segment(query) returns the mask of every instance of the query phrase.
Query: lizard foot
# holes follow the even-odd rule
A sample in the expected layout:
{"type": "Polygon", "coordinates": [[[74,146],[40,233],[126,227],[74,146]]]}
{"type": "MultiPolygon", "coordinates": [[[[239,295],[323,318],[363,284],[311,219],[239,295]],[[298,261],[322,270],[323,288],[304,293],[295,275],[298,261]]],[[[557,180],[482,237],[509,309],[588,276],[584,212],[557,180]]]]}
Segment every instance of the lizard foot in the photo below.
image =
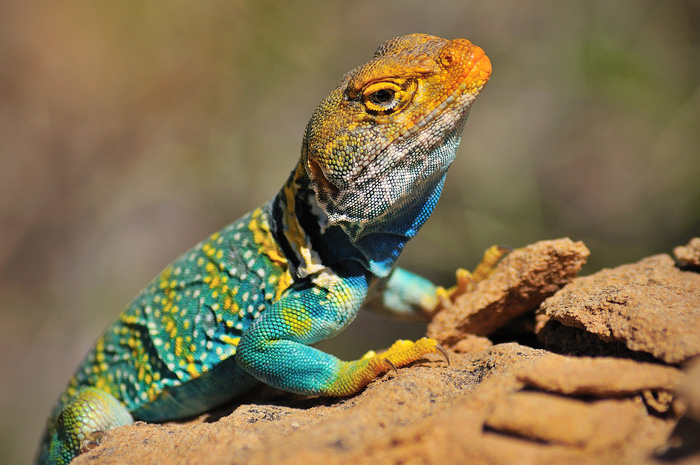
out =
{"type": "Polygon", "coordinates": [[[105,431],[94,431],[87,434],[85,438],[82,442],[80,448],[80,454],[90,451],[99,446],[105,434],[105,431]]]}
{"type": "Polygon", "coordinates": [[[491,275],[502,258],[512,251],[511,247],[493,245],[485,251],[482,259],[473,272],[460,268],[456,270],[456,285],[448,289],[439,286],[436,292],[438,300],[438,305],[433,312],[434,314],[445,308],[451,306],[459,296],[474,290],[479,282],[483,281],[491,275]]]}
{"type": "Polygon", "coordinates": [[[449,358],[446,352],[435,340],[427,338],[422,338],[415,342],[407,340],[398,340],[386,351],[381,353],[376,357],[380,357],[387,362],[394,368],[404,366],[417,360],[420,360],[425,355],[431,353],[439,354],[445,357],[448,367],[449,365],[449,358]]]}
{"type": "Polygon", "coordinates": [[[370,351],[358,360],[350,362],[344,362],[334,381],[323,395],[340,396],[354,394],[362,389],[379,375],[391,369],[396,370],[401,367],[421,359],[426,355],[432,353],[444,356],[449,367],[449,358],[446,352],[434,339],[422,338],[417,341],[401,340],[396,341],[390,348],[383,352],[377,353],[370,351]]]}
{"type": "Polygon", "coordinates": [[[485,251],[481,261],[471,274],[472,279],[476,284],[484,280],[491,275],[502,258],[514,250],[507,246],[493,245],[485,251]]]}

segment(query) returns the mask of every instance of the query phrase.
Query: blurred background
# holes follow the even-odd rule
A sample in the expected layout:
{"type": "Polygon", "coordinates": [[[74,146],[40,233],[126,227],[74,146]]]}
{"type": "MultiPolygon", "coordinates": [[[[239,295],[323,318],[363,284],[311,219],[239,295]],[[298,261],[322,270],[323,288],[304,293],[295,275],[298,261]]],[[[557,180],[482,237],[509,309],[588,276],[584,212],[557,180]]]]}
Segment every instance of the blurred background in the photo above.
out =
{"type": "MultiPolygon", "coordinates": [[[[700,1],[458,1],[335,1],[144,0],[0,2],[0,425],[0,464],[29,463],[48,412],[73,370],[98,334],[155,274],[194,243],[274,196],[297,160],[304,126],[316,105],[348,70],[369,60],[377,46],[393,36],[419,31],[449,38],[465,37],[484,48],[494,64],[493,79],[474,105],[457,160],[452,167],[441,202],[432,217],[401,258],[400,264],[443,284],[452,284],[455,267],[474,267],[484,249],[495,243],[519,247],[538,240],[567,236],[584,241],[593,252],[585,273],[669,251],[700,232],[700,1]]],[[[352,358],[400,337],[418,337],[424,328],[363,316],[327,350],[352,358]]]]}

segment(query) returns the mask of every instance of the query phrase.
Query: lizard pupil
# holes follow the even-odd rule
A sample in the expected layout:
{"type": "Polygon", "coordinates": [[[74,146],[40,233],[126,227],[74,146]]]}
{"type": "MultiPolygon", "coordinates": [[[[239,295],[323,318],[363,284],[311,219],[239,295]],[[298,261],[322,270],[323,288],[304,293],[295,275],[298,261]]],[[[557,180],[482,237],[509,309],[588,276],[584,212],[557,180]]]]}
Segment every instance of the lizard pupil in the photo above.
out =
{"type": "Polygon", "coordinates": [[[381,89],[371,95],[371,101],[377,105],[384,106],[393,101],[395,94],[394,90],[386,89],[381,89]]]}

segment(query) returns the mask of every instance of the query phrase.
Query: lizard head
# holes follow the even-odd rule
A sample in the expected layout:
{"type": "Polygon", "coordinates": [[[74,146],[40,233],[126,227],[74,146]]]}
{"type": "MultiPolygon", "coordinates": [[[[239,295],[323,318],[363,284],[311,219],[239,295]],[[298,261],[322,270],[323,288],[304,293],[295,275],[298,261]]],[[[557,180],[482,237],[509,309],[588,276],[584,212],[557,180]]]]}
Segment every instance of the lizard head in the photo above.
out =
{"type": "Polygon", "coordinates": [[[465,39],[447,40],[425,34],[412,34],[387,41],[379,47],[372,60],[348,73],[334,90],[316,109],[306,129],[302,151],[302,161],[315,192],[318,204],[327,216],[329,226],[341,226],[353,241],[377,232],[412,237],[430,214],[440,194],[445,175],[455,155],[470,106],[490,77],[491,65],[483,50],[465,39]]]}

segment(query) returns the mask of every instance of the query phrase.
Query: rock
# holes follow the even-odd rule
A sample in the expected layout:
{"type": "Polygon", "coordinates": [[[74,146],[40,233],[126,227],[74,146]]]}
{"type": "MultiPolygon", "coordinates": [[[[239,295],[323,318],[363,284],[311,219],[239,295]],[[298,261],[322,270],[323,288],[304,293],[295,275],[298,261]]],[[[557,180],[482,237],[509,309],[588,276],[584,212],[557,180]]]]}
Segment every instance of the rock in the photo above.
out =
{"type": "Polygon", "coordinates": [[[540,441],[599,449],[618,447],[627,441],[647,415],[644,405],[640,402],[629,399],[625,401],[611,400],[604,400],[591,403],[537,392],[518,392],[499,399],[495,404],[485,423],[489,427],[496,430],[540,441]]]}
{"type": "Polygon", "coordinates": [[[518,374],[518,378],[530,387],[557,393],[576,396],[617,397],[640,393],[647,391],[663,391],[670,392],[676,389],[683,379],[683,373],[676,368],[621,359],[608,358],[570,357],[552,354],[546,354],[537,360],[532,367],[518,374]]]}
{"type": "Polygon", "coordinates": [[[469,334],[464,337],[451,346],[451,350],[457,353],[476,353],[484,351],[493,346],[492,341],[486,337],[469,334]]]}
{"type": "Polygon", "coordinates": [[[686,376],[675,391],[678,401],[673,404],[675,408],[686,415],[677,423],[667,444],[669,447],[661,453],[661,458],[667,461],[675,459],[700,456],[700,358],[696,358],[685,366],[686,376]]]}
{"type": "Polygon", "coordinates": [[[550,350],[563,354],[585,356],[601,356],[623,358],[646,362],[658,362],[655,358],[648,353],[630,350],[623,342],[615,341],[604,341],[595,334],[582,329],[563,325],[556,320],[551,319],[544,314],[538,314],[536,318],[537,336],[544,346],[550,350]]]}
{"type": "Polygon", "coordinates": [[[487,336],[519,315],[533,311],[544,300],[574,278],[581,268],[589,255],[589,251],[582,242],[574,242],[567,238],[548,241],[544,241],[515,250],[504,258],[490,277],[479,283],[476,289],[457,298],[453,305],[438,313],[428,327],[427,336],[437,339],[443,346],[451,347],[468,334],[487,336]]]}
{"type": "Polygon", "coordinates": [[[676,391],[679,396],[684,400],[689,416],[700,422],[700,358],[697,358],[689,362],[685,370],[687,375],[683,381],[678,387],[676,391]]]}
{"type": "MultiPolygon", "coordinates": [[[[537,333],[547,345],[547,320],[553,319],[564,325],[582,329],[597,336],[605,342],[622,342],[629,350],[645,352],[667,363],[678,364],[700,353],[700,274],[679,270],[669,255],[656,255],[636,263],[600,271],[590,276],[578,278],[556,294],[545,301],[538,311],[537,333]]],[[[555,351],[557,347],[545,346],[555,351]]]]}
{"type": "Polygon", "coordinates": [[[700,267],[700,237],[696,237],[691,239],[686,246],[679,246],[673,249],[674,256],[685,266],[700,267]]]}

